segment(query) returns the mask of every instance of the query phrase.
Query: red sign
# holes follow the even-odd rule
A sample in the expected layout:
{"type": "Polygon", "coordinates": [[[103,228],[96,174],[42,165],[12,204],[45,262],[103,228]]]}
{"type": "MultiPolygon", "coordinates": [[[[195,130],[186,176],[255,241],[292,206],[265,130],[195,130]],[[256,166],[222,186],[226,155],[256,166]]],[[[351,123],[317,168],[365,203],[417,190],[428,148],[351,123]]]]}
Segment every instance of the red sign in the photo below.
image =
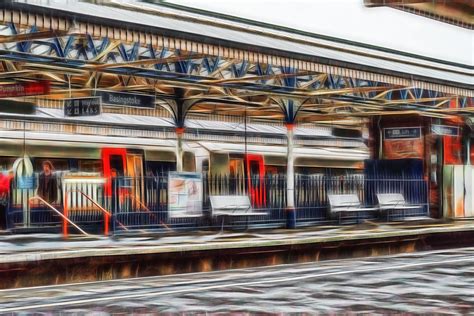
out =
{"type": "Polygon", "coordinates": [[[471,164],[474,165],[474,140],[471,140],[470,158],[471,164]]]}
{"type": "Polygon", "coordinates": [[[453,137],[447,136],[443,136],[443,142],[444,164],[449,165],[462,165],[463,161],[462,156],[462,137],[460,136],[453,137]]]}
{"type": "Polygon", "coordinates": [[[383,144],[384,152],[384,159],[401,159],[410,158],[423,159],[424,152],[423,137],[418,139],[396,140],[384,140],[383,144]]]}
{"type": "Polygon", "coordinates": [[[28,96],[49,94],[50,90],[50,85],[48,81],[39,81],[37,82],[21,82],[17,83],[7,84],[0,85],[0,98],[28,96]]]}
{"type": "Polygon", "coordinates": [[[422,159],[424,152],[424,139],[422,135],[421,127],[391,127],[389,128],[384,128],[384,139],[383,143],[384,157],[386,159],[398,159],[413,158],[422,159]]]}

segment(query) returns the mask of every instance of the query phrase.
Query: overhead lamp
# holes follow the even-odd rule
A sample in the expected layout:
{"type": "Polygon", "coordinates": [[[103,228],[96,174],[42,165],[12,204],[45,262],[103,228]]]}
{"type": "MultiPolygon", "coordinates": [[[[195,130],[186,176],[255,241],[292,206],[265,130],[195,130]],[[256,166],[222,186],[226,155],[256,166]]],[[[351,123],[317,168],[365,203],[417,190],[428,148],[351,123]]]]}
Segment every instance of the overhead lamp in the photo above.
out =
{"type": "Polygon", "coordinates": [[[78,25],[75,20],[73,20],[66,34],[69,35],[80,35],[82,33],[78,25]]]}

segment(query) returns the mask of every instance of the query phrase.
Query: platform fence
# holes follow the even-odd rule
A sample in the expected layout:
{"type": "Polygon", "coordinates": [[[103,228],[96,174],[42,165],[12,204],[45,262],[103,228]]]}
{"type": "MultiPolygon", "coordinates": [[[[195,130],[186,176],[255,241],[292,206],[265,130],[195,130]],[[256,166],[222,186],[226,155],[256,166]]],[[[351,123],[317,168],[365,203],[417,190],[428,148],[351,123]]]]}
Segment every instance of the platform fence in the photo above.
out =
{"type": "MultiPolygon", "coordinates": [[[[131,232],[138,230],[172,232],[184,230],[270,228],[285,227],[287,222],[286,201],[286,174],[268,174],[261,178],[257,176],[250,178],[202,174],[202,207],[200,216],[176,216],[169,210],[168,173],[156,176],[135,178],[131,177],[122,177],[106,180],[102,182],[84,180],[77,183],[66,183],[62,177],[58,177],[57,199],[50,203],[62,213],[67,205],[67,215],[70,220],[94,233],[101,233],[104,229],[104,214],[96,204],[110,212],[110,230],[113,234],[131,232]],[[266,215],[250,216],[235,216],[224,220],[212,216],[209,195],[249,195],[254,212],[265,212],[266,215]]],[[[392,214],[392,219],[399,220],[403,217],[428,216],[428,192],[426,180],[397,178],[385,179],[366,179],[360,174],[337,176],[329,176],[322,174],[307,175],[295,174],[295,194],[296,226],[336,223],[329,212],[328,194],[356,194],[364,206],[377,206],[376,193],[401,193],[409,204],[420,205],[420,208],[392,214]]],[[[18,180],[13,180],[7,214],[8,228],[23,229],[61,228],[62,219],[40,202],[31,200],[37,193],[38,177],[34,176],[31,188],[22,188],[18,180]]],[[[380,215],[376,212],[361,213],[361,219],[377,220],[380,215]]]]}

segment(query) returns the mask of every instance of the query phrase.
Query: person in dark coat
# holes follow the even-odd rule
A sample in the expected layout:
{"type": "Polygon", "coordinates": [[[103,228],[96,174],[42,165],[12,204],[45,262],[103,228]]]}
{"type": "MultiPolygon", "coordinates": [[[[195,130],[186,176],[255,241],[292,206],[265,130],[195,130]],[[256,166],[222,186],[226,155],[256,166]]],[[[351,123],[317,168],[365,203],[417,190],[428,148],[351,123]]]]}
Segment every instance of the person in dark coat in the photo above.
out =
{"type": "Polygon", "coordinates": [[[43,171],[40,173],[38,186],[37,195],[44,199],[47,203],[52,203],[56,202],[58,193],[58,185],[56,177],[53,173],[53,164],[49,161],[44,161],[42,165],[43,171]]]}

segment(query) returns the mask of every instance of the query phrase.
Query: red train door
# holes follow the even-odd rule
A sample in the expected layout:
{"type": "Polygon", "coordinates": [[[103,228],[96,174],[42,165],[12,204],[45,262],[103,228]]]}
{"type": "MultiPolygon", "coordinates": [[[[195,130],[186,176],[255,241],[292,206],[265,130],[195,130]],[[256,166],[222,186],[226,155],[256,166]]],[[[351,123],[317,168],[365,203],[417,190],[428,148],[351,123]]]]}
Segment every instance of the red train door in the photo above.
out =
{"type": "Polygon", "coordinates": [[[106,179],[105,188],[105,196],[112,196],[112,185],[111,176],[125,176],[126,174],[127,162],[126,158],[127,152],[125,148],[102,148],[102,154],[103,172],[106,179]]]}
{"type": "Polygon", "coordinates": [[[245,157],[246,165],[246,171],[248,191],[250,195],[251,201],[253,206],[260,207],[266,205],[265,178],[265,171],[264,160],[262,155],[247,154],[245,157]]]}

